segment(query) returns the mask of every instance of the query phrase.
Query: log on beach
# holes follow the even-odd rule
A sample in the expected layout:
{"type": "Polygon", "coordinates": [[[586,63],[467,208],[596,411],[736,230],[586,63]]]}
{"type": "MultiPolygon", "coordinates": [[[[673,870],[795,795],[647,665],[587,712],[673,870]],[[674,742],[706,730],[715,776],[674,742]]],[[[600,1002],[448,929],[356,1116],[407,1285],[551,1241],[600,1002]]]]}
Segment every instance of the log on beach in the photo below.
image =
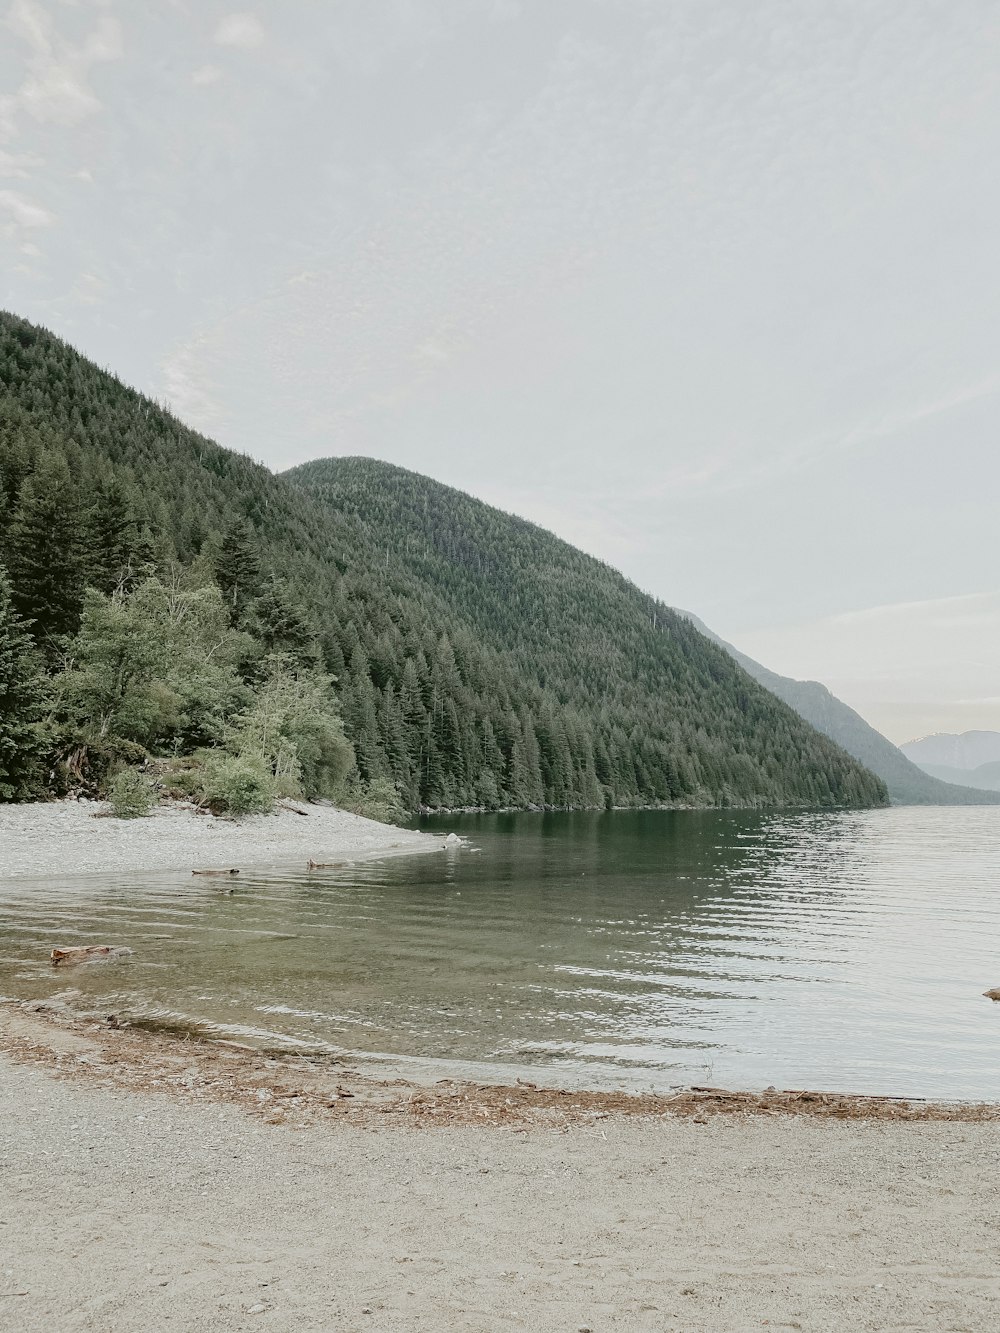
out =
{"type": "Polygon", "coordinates": [[[70,965],[106,961],[131,955],[133,951],[125,947],[102,945],[89,945],[87,946],[72,946],[65,948],[52,948],[50,955],[50,960],[53,966],[70,965]]]}

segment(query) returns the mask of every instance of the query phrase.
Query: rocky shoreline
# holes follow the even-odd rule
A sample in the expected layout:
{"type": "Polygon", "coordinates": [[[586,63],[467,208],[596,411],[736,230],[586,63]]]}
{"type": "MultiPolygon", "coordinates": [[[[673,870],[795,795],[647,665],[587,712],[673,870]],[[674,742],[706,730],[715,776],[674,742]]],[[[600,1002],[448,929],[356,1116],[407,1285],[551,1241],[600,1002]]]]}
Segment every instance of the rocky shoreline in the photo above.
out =
{"type": "Polygon", "coordinates": [[[140,819],[115,819],[103,803],[67,800],[18,805],[0,805],[0,880],[68,875],[112,874],[224,868],[250,869],[309,862],[343,862],[440,850],[443,838],[369,820],[323,803],[286,803],[270,814],[223,819],[181,804],[162,805],[140,819]]]}

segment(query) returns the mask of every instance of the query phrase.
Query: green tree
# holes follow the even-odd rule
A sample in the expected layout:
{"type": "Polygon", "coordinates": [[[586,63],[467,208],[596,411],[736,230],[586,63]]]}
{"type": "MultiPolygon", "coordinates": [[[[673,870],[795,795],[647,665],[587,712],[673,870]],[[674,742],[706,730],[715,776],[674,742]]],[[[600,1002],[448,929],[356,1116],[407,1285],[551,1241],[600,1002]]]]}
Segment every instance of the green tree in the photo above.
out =
{"type": "Polygon", "coordinates": [[[49,738],[45,721],[49,700],[49,690],[27,627],[14,608],[10,581],[4,568],[0,565],[0,801],[19,800],[38,793],[41,784],[42,764],[49,738]]]}
{"type": "Polygon", "coordinates": [[[124,740],[147,748],[155,745],[187,749],[221,735],[227,718],[246,701],[247,689],[236,672],[236,661],[246,650],[246,640],[230,628],[227,611],[217,587],[187,589],[178,581],[168,584],[151,577],[132,593],[120,588],[109,596],[88,589],[79,631],[72,644],[70,662],[55,680],[64,721],[75,742],[92,745],[124,740]]]}
{"type": "Polygon", "coordinates": [[[278,653],[285,654],[301,666],[318,667],[321,657],[315,625],[294,590],[286,580],[272,577],[263,584],[261,592],[247,607],[244,626],[266,656],[278,653]]]}
{"type": "Polygon", "coordinates": [[[258,541],[252,527],[245,518],[239,518],[230,524],[225,533],[216,559],[215,576],[230,612],[233,623],[242,627],[244,618],[252,603],[262,595],[265,586],[258,541]]]}
{"type": "Polygon", "coordinates": [[[104,593],[110,593],[120,584],[134,586],[145,576],[151,574],[151,554],[148,541],[140,531],[134,507],[123,485],[112,475],[101,483],[95,493],[85,521],[85,543],[86,583],[104,593]]]}
{"type": "Polygon", "coordinates": [[[290,658],[276,655],[267,660],[264,678],[254,691],[247,707],[226,727],[223,738],[226,748],[240,759],[266,764],[275,780],[275,790],[282,795],[335,796],[354,764],[354,754],[343,730],[331,678],[318,671],[298,671],[290,658]]]}
{"type": "Polygon", "coordinates": [[[74,633],[79,623],[84,579],[84,567],[79,498],[64,454],[50,450],[40,456],[37,468],[22,484],[7,538],[7,550],[16,608],[31,624],[31,633],[50,657],[54,656],[64,636],[74,633]]]}

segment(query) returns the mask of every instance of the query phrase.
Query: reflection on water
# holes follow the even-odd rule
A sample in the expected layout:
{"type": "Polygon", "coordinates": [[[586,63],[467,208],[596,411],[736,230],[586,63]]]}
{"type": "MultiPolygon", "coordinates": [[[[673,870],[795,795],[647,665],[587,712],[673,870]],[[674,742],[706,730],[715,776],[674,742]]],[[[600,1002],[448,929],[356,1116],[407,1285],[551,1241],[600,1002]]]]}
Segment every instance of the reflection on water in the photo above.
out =
{"type": "Polygon", "coordinates": [[[444,852],[329,871],[240,876],[237,888],[179,875],[0,882],[0,994],[35,997],[78,986],[87,1012],[203,1026],[231,1037],[285,1046],[448,1062],[441,1072],[511,1072],[570,1083],[650,1089],[704,1081],[734,1087],[775,1085],[952,1097],[1000,1097],[1000,1007],[982,998],[982,990],[1000,983],[1000,809],[905,808],[862,813],[636,812],[465,817],[432,822],[435,830],[459,829],[482,851],[444,852]],[[92,942],[131,945],[129,963],[53,971],[45,960],[52,945],[92,942]]]}

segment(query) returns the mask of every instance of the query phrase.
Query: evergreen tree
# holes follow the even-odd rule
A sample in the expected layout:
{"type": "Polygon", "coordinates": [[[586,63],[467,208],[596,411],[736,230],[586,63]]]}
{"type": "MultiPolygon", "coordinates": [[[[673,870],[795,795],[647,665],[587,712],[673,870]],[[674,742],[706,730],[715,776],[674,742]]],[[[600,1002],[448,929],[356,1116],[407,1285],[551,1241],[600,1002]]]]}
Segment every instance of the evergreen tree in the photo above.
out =
{"type": "Polygon", "coordinates": [[[113,475],[104,481],[96,491],[89,511],[86,516],[84,545],[87,583],[103,593],[111,593],[118,585],[133,587],[152,570],[148,536],[140,533],[134,508],[123,486],[113,475]]]}
{"type": "Polygon", "coordinates": [[[318,667],[321,657],[316,628],[294,590],[287,581],[273,576],[264,583],[260,593],[246,608],[244,627],[266,654],[282,653],[301,666],[318,667]]]}
{"type": "Polygon", "coordinates": [[[41,788],[42,764],[48,738],[44,719],[49,699],[47,684],[26,626],[15,610],[10,581],[4,568],[0,565],[0,801],[23,799],[37,793],[41,788]]]}
{"type": "Polygon", "coordinates": [[[224,535],[216,561],[216,580],[229,607],[233,623],[241,626],[251,604],[262,595],[265,586],[257,537],[246,518],[239,518],[230,524],[224,535]]]}
{"type": "Polygon", "coordinates": [[[79,500],[64,454],[50,450],[40,456],[37,468],[23,483],[8,534],[7,552],[16,608],[31,625],[31,634],[50,656],[57,651],[60,639],[75,632],[79,624],[84,582],[84,558],[79,500]]]}

